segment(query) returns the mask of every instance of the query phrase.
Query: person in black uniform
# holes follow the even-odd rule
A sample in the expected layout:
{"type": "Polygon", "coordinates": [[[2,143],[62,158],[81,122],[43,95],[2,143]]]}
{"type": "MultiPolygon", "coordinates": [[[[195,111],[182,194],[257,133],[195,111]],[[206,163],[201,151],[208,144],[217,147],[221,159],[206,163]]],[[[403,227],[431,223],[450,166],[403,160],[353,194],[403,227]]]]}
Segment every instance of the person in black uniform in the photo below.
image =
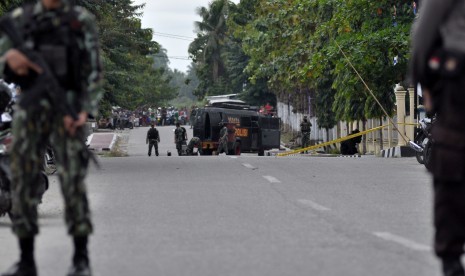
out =
{"type": "Polygon", "coordinates": [[[150,128],[147,133],[146,142],[149,146],[148,152],[148,156],[151,156],[152,152],[152,148],[155,147],[155,152],[156,156],[159,156],[158,145],[158,144],[160,141],[160,136],[158,130],[153,126],[155,126],[154,123],[152,123],[150,128]]]}
{"type": "Polygon", "coordinates": [[[411,65],[411,73],[414,84],[420,83],[424,92],[425,107],[430,111],[437,114],[437,120],[432,130],[434,145],[432,151],[432,163],[431,170],[433,175],[434,189],[434,200],[435,252],[442,262],[444,276],[464,276],[465,274],[461,258],[464,250],[465,238],[465,29],[463,25],[465,18],[465,1],[445,0],[422,0],[418,21],[414,24],[413,35],[413,47],[411,65]]]}

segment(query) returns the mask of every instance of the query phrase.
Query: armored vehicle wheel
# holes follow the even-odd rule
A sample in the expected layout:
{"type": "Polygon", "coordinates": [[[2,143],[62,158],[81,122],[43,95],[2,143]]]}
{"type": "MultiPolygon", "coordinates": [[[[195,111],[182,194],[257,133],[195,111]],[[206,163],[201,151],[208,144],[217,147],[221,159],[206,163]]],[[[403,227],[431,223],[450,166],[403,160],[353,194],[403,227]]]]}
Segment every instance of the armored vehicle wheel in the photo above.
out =
{"type": "Polygon", "coordinates": [[[237,142],[235,145],[235,155],[241,155],[241,143],[237,142]]]}
{"type": "Polygon", "coordinates": [[[213,152],[212,150],[203,150],[203,151],[202,155],[207,156],[211,156],[213,152]]]}

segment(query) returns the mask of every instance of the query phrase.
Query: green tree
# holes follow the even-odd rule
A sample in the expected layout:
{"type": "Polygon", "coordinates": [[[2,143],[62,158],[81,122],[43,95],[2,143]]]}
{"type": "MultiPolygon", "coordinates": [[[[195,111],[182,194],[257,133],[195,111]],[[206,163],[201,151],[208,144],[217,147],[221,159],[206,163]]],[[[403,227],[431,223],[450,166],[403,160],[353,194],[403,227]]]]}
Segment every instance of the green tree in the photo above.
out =
{"type": "MultiPolygon", "coordinates": [[[[104,91],[104,97],[101,103],[101,113],[105,114],[109,111],[112,105],[118,105],[129,109],[133,109],[142,104],[164,104],[176,96],[175,90],[169,85],[169,80],[163,72],[154,67],[154,62],[152,56],[158,53],[160,49],[159,44],[153,41],[153,30],[142,28],[140,19],[144,5],[134,5],[131,0],[73,0],[76,4],[86,7],[96,16],[100,32],[101,54],[105,70],[104,91]]],[[[0,13],[9,10],[27,1],[13,0],[8,0],[0,5],[0,13]]]]}
{"type": "Polygon", "coordinates": [[[276,95],[268,89],[267,79],[261,78],[251,80],[251,74],[245,70],[250,61],[250,57],[244,51],[242,46],[244,35],[243,28],[250,22],[254,20],[255,16],[255,7],[258,3],[258,0],[243,0],[237,5],[231,5],[230,10],[229,18],[227,22],[228,28],[228,34],[229,40],[223,55],[225,59],[226,68],[233,91],[240,94],[240,96],[243,100],[252,105],[261,106],[268,102],[276,106],[276,95]]]}
{"type": "Polygon", "coordinates": [[[208,7],[201,7],[196,11],[202,20],[195,22],[197,37],[189,46],[189,52],[190,56],[197,65],[197,75],[200,81],[199,86],[195,94],[201,98],[207,95],[213,95],[233,92],[228,82],[223,55],[225,44],[227,40],[227,27],[226,23],[231,3],[226,0],[215,0],[210,3],[208,7]]]}

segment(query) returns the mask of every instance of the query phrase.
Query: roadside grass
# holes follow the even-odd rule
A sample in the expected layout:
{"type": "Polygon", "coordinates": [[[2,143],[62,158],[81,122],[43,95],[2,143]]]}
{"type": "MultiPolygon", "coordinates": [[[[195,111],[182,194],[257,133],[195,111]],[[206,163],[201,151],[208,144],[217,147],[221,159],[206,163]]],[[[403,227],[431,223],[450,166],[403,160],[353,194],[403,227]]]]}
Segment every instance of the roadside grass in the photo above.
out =
{"type": "Polygon", "coordinates": [[[122,137],[118,136],[118,137],[111,151],[105,151],[101,152],[101,156],[110,158],[111,157],[127,157],[128,155],[126,151],[124,150],[122,145],[123,143],[124,142],[122,137]]]}

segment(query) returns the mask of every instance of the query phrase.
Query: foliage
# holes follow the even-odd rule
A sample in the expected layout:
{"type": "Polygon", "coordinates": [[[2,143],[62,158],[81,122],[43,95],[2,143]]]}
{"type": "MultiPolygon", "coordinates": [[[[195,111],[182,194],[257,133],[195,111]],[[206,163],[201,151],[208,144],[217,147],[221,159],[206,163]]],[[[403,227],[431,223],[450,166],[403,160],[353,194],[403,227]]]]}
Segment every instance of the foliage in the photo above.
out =
{"type": "MultiPolygon", "coordinates": [[[[131,0],[73,0],[77,4],[83,6],[95,14],[99,28],[102,60],[105,68],[104,97],[100,106],[101,113],[107,114],[113,104],[129,109],[133,109],[144,104],[163,105],[176,96],[176,91],[169,84],[169,79],[165,76],[163,71],[153,67],[153,60],[151,56],[157,54],[160,48],[159,44],[152,40],[153,30],[142,28],[140,19],[144,5],[134,5],[131,0]]],[[[14,0],[8,0],[7,2],[3,1],[0,5],[0,13],[19,5],[26,1],[14,0]]]]}
{"type": "Polygon", "coordinates": [[[335,124],[336,119],[351,121],[382,117],[381,110],[368,95],[358,77],[347,63],[338,46],[342,48],[356,68],[364,78],[387,110],[392,112],[394,108],[392,91],[394,85],[402,80],[406,73],[409,49],[409,33],[414,16],[410,1],[397,1],[383,0],[379,1],[359,0],[344,1],[332,0],[255,0],[253,6],[253,19],[238,27],[235,32],[240,34],[243,49],[249,60],[245,70],[252,82],[261,79],[266,79],[269,87],[282,99],[294,99],[293,106],[301,106],[300,111],[305,111],[306,105],[300,103],[308,91],[314,91],[316,96],[311,105],[316,105],[317,115],[322,126],[328,128],[335,124]]]}
{"type": "Polygon", "coordinates": [[[211,95],[228,93],[230,89],[223,84],[227,82],[225,66],[222,56],[226,39],[226,34],[227,30],[226,21],[231,3],[226,0],[216,0],[210,3],[208,7],[201,7],[196,11],[203,21],[194,22],[197,29],[197,38],[190,44],[189,51],[190,56],[197,65],[197,74],[200,80],[199,86],[196,92],[197,96],[202,97],[206,95],[211,95]]]}
{"type": "Polygon", "coordinates": [[[243,0],[237,5],[225,0],[215,0],[207,7],[202,7],[197,10],[202,20],[196,23],[197,31],[197,37],[194,42],[190,45],[189,52],[195,63],[196,73],[200,82],[195,93],[200,99],[207,95],[230,94],[240,94],[241,98],[253,105],[263,105],[267,102],[276,103],[276,96],[268,90],[267,79],[263,78],[262,79],[252,80],[250,74],[244,71],[249,63],[250,58],[244,51],[243,46],[242,33],[238,30],[254,18],[253,10],[258,1],[256,0],[243,0]]]}

